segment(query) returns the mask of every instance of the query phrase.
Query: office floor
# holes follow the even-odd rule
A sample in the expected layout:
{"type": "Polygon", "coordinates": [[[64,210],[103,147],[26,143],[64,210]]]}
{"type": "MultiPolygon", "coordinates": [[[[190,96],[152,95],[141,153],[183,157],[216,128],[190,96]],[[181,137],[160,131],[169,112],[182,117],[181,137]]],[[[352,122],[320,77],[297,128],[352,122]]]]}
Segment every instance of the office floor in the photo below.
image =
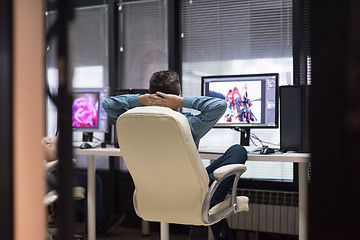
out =
{"type": "MultiPolygon", "coordinates": [[[[132,228],[126,228],[120,227],[115,233],[109,236],[98,237],[95,239],[100,240],[160,240],[160,237],[159,232],[151,232],[149,236],[142,236],[141,234],[141,230],[132,228]]],[[[189,238],[187,234],[185,235],[177,235],[171,234],[170,237],[171,240],[188,240],[189,238]]]]}
{"type": "MultiPolygon", "coordinates": [[[[142,235],[141,229],[132,228],[124,227],[121,226],[113,232],[111,235],[103,236],[98,236],[97,235],[96,240],[160,240],[160,236],[159,231],[153,230],[151,230],[149,235],[145,236],[142,235]]],[[[176,231],[176,234],[172,233],[170,235],[170,239],[173,240],[187,240],[189,239],[189,235],[188,231],[182,232],[176,231]]],[[[85,230],[82,224],[78,223],[75,223],[75,232],[79,232],[84,233],[85,230]]],[[[84,240],[87,240],[87,237],[85,235],[84,240]]]]}
{"type": "MultiPolygon", "coordinates": [[[[160,240],[160,236],[159,231],[151,231],[149,236],[142,236],[141,229],[130,228],[124,227],[119,227],[113,234],[106,236],[97,236],[95,240],[160,240]]],[[[296,235],[288,235],[269,233],[250,231],[236,231],[234,236],[236,240],[297,240],[300,238],[296,235]]],[[[170,234],[170,240],[188,240],[189,236],[188,231],[178,231],[170,234]]],[[[82,232],[85,230],[77,225],[75,228],[75,232],[82,232]]],[[[86,236],[82,240],[87,240],[86,236]]]]}
{"type": "MultiPolygon", "coordinates": [[[[158,230],[151,228],[150,235],[144,236],[142,234],[141,229],[121,226],[115,230],[113,234],[105,236],[97,236],[95,240],[160,240],[159,228],[158,230]]],[[[298,240],[300,236],[296,235],[287,235],[283,234],[271,233],[252,231],[233,231],[234,236],[236,240],[298,240]]],[[[172,226],[170,224],[170,240],[189,240],[189,230],[185,227],[181,228],[172,226]]],[[[85,229],[81,223],[75,223],[75,232],[82,233],[84,234],[85,229]]],[[[82,240],[88,240],[86,234],[82,240]]]]}

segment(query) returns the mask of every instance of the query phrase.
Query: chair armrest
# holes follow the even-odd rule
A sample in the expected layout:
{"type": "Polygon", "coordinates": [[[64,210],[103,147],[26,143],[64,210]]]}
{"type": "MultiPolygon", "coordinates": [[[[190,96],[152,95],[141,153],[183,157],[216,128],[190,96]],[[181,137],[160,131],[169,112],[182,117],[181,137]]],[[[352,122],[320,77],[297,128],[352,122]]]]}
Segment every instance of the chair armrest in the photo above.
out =
{"type": "MultiPolygon", "coordinates": [[[[60,160],[53,160],[55,161],[47,162],[45,164],[45,169],[47,172],[51,172],[55,170],[58,165],[58,161],[60,160]]],[[[73,159],[73,164],[76,165],[76,159],[73,159]]]]}
{"type": "Polygon", "coordinates": [[[202,217],[205,224],[212,224],[217,222],[224,218],[241,211],[248,211],[248,197],[237,197],[237,186],[241,175],[245,172],[247,168],[244,164],[231,164],[219,168],[214,171],[214,175],[216,179],[210,187],[205,199],[203,206],[202,213],[202,217]],[[235,175],[231,194],[231,198],[229,198],[218,204],[214,206],[210,209],[210,203],[213,196],[216,190],[223,180],[232,175],[235,175]]]}
{"type": "Polygon", "coordinates": [[[47,206],[55,202],[58,198],[58,194],[56,190],[53,190],[49,192],[44,196],[43,202],[44,206],[47,206]]]}
{"type": "Polygon", "coordinates": [[[73,199],[76,200],[80,200],[85,198],[85,188],[79,186],[75,186],[74,188],[73,186],[73,199]]]}
{"type": "Polygon", "coordinates": [[[51,172],[55,170],[58,164],[58,160],[53,160],[55,161],[47,162],[45,164],[45,168],[47,172],[51,172]]]}
{"type": "Polygon", "coordinates": [[[246,171],[247,169],[247,167],[243,164],[229,164],[231,165],[226,165],[216,169],[213,173],[214,177],[217,179],[219,179],[229,174],[232,175],[236,174],[235,173],[235,172],[242,171],[242,173],[246,171]]]}
{"type": "MultiPolygon", "coordinates": [[[[53,203],[57,200],[59,196],[57,191],[56,190],[52,190],[45,194],[43,201],[43,203],[46,207],[47,206],[53,203]]],[[[82,187],[76,186],[78,187],[73,187],[73,199],[76,200],[80,200],[85,198],[85,189],[82,187]]]]}
{"type": "MultiPolygon", "coordinates": [[[[209,214],[212,215],[217,213],[231,206],[231,198],[229,198],[216,205],[209,210],[209,214]]],[[[236,202],[238,206],[238,208],[237,212],[246,211],[248,211],[249,210],[248,203],[249,200],[247,196],[237,196],[236,198],[236,202]]]]}

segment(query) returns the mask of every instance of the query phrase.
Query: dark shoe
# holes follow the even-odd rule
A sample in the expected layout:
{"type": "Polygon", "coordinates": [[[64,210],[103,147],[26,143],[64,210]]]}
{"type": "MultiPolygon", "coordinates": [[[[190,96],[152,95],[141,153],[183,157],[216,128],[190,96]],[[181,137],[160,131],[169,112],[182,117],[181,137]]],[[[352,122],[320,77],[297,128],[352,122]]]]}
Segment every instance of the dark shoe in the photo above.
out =
{"type": "Polygon", "coordinates": [[[191,226],[190,229],[189,240],[207,240],[208,238],[208,227],[206,226],[191,226]]]}
{"type": "Polygon", "coordinates": [[[124,212],[121,216],[112,216],[108,218],[105,222],[101,224],[96,227],[96,234],[100,236],[103,235],[107,235],[113,233],[121,224],[124,220],[126,216],[124,212]]]}

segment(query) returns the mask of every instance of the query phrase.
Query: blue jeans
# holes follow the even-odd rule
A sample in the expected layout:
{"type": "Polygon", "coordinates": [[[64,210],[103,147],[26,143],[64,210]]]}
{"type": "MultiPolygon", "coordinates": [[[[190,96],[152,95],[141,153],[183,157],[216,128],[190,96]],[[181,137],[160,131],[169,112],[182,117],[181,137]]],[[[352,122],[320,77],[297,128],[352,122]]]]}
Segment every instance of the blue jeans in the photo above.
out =
{"type": "MultiPolygon", "coordinates": [[[[209,176],[210,182],[210,186],[215,179],[213,174],[214,170],[222,166],[233,164],[245,164],[247,157],[247,153],[246,149],[242,146],[237,144],[230,147],[224,154],[224,155],[219,158],[209,165],[206,169],[209,176]]],[[[225,199],[232,187],[235,176],[230,176],[223,181],[219,186],[215,192],[211,201],[210,207],[214,206],[225,199]]],[[[224,219],[210,226],[214,236],[216,240],[225,239],[227,240],[234,239],[226,219],[224,219]]]]}

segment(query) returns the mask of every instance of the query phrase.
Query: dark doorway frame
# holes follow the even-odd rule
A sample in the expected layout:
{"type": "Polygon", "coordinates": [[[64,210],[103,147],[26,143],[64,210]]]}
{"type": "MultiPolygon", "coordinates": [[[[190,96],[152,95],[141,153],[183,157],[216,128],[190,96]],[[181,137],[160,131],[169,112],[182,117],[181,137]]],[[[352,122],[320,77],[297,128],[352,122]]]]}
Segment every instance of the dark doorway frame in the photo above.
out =
{"type": "Polygon", "coordinates": [[[0,119],[0,126],[2,126],[0,137],[0,151],[2,156],[0,160],[0,227],[0,239],[13,239],[14,235],[13,216],[14,209],[13,202],[13,109],[12,99],[13,85],[12,81],[13,75],[13,60],[12,17],[12,0],[2,0],[0,3],[0,58],[0,80],[1,84],[0,93],[0,108],[2,112],[0,119]]]}

